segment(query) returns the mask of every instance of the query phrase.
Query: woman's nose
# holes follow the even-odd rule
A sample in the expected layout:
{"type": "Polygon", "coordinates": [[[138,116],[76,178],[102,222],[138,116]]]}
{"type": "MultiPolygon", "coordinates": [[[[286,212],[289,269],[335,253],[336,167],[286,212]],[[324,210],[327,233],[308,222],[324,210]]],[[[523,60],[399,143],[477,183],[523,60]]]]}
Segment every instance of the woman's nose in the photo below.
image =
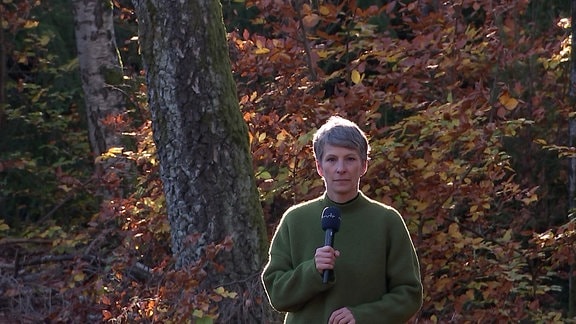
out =
{"type": "Polygon", "coordinates": [[[345,170],[344,163],[341,161],[337,163],[336,170],[337,173],[341,173],[345,172],[345,170]]]}

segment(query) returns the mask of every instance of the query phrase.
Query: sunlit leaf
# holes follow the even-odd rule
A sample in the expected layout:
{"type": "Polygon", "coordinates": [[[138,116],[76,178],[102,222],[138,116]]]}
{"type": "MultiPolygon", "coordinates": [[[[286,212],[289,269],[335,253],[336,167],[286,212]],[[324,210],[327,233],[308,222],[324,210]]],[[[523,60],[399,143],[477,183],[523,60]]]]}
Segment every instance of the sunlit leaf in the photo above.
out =
{"type": "Polygon", "coordinates": [[[516,108],[518,106],[519,102],[518,100],[510,96],[509,96],[508,92],[504,92],[499,98],[499,102],[508,110],[512,110],[516,108]]]}
{"type": "Polygon", "coordinates": [[[258,55],[266,54],[270,52],[270,49],[266,48],[258,48],[254,50],[254,53],[258,55]]]}
{"type": "Polygon", "coordinates": [[[124,148],[122,147],[112,147],[108,149],[108,152],[112,154],[121,154],[123,152],[124,148]]]}
{"type": "Polygon", "coordinates": [[[322,58],[327,58],[329,55],[329,51],[323,50],[319,50],[316,52],[319,57],[322,58]]]}
{"type": "Polygon", "coordinates": [[[421,159],[415,159],[409,162],[417,169],[424,169],[426,165],[427,164],[425,160],[420,158],[421,159]]]}
{"type": "Polygon", "coordinates": [[[192,312],[192,316],[198,319],[202,319],[204,315],[204,312],[202,310],[196,309],[192,312]]]}
{"type": "MultiPolygon", "coordinates": [[[[26,29],[34,28],[38,26],[39,25],[39,21],[30,20],[26,20],[26,21],[23,27],[26,29]]],[[[42,45],[45,46],[49,41],[47,42],[42,42],[42,45]]]]}
{"type": "Polygon", "coordinates": [[[265,170],[260,172],[257,175],[259,179],[264,179],[264,180],[268,179],[272,179],[272,176],[270,172],[265,170]]]}
{"type": "Polygon", "coordinates": [[[102,314],[103,320],[108,320],[112,318],[112,315],[110,311],[106,310],[102,310],[102,314]]]}
{"type": "Polygon", "coordinates": [[[354,84],[358,84],[362,81],[362,77],[360,73],[356,69],[351,72],[351,79],[354,84]]]}
{"type": "Polygon", "coordinates": [[[452,223],[451,225],[450,223],[448,234],[449,232],[450,236],[454,238],[455,239],[462,239],[462,233],[460,232],[458,224],[454,223],[452,223]]]}

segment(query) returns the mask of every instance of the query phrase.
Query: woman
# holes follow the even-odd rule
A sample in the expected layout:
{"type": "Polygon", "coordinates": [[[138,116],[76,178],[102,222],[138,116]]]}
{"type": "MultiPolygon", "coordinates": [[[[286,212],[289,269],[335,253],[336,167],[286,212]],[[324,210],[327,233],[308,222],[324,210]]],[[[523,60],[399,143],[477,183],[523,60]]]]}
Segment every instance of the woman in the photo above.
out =
{"type": "Polygon", "coordinates": [[[271,304],[277,311],[286,312],[285,323],[299,323],[314,324],[319,323],[340,324],[347,323],[405,323],[420,309],[422,302],[422,287],[417,255],[408,231],[400,214],[393,208],[368,198],[359,189],[360,178],[366,173],[370,148],[366,136],[355,123],[340,117],[332,117],[314,134],[313,147],[318,174],[324,179],[325,193],[317,198],[291,207],[284,214],[273,237],[269,253],[269,259],[262,274],[262,280],[271,304]],[[334,247],[324,244],[324,233],[321,227],[320,218],[325,207],[337,207],[341,213],[341,223],[336,236],[334,247]],[[323,283],[323,270],[332,271],[334,275],[331,281],[323,283]]]}

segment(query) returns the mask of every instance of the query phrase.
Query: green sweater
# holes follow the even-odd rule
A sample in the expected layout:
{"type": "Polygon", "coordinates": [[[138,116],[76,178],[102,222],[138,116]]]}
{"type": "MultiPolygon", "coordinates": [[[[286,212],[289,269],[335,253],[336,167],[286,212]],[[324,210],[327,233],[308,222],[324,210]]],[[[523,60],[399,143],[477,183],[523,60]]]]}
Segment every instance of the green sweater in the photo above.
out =
{"type": "Polygon", "coordinates": [[[287,312],[285,322],[306,324],[327,323],[332,311],[346,306],[352,311],[357,324],[374,323],[405,323],[420,309],[422,302],[422,287],[418,260],[416,252],[403,219],[395,209],[370,199],[361,193],[356,199],[345,204],[337,204],[329,200],[326,195],[295,206],[286,211],[273,237],[269,253],[269,260],[262,274],[262,280],[272,306],[278,311],[287,312]],[[326,284],[322,284],[322,277],[315,267],[314,256],[316,248],[324,245],[324,233],[321,227],[321,213],[326,206],[337,206],[341,211],[341,226],[334,239],[334,248],[341,251],[334,268],[335,280],[326,284]]]}

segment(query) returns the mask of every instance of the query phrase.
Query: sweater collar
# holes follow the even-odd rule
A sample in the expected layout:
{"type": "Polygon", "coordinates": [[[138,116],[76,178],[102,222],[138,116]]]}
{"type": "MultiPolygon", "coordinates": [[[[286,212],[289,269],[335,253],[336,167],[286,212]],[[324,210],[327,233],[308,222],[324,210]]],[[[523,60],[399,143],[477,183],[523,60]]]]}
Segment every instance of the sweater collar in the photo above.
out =
{"type": "Polygon", "coordinates": [[[326,193],[324,193],[323,197],[324,205],[327,206],[334,206],[339,208],[342,210],[352,209],[361,204],[361,202],[365,200],[365,195],[360,191],[358,191],[358,193],[356,197],[344,203],[337,203],[333,201],[328,197],[326,193]]]}

